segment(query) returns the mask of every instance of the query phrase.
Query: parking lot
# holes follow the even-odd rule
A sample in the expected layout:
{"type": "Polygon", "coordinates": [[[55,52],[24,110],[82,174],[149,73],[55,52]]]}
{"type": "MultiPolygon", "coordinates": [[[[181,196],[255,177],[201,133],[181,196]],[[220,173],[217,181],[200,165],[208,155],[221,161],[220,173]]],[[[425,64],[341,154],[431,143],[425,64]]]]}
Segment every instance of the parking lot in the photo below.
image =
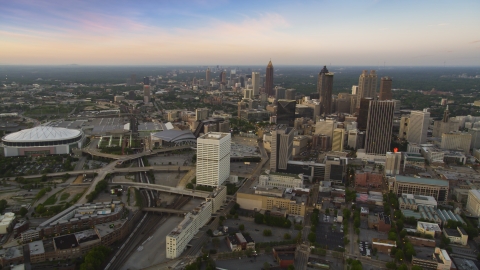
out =
{"type": "Polygon", "coordinates": [[[358,244],[360,252],[362,255],[363,256],[371,257],[371,247],[369,243],[370,242],[362,241],[358,244]]]}
{"type": "Polygon", "coordinates": [[[364,241],[369,242],[373,238],[387,239],[388,238],[388,234],[383,232],[381,232],[371,229],[366,229],[360,228],[360,237],[359,235],[360,241],[364,241]]]}
{"type": "Polygon", "coordinates": [[[317,227],[316,232],[316,242],[322,246],[327,245],[328,249],[332,250],[340,248],[344,248],[344,239],[343,241],[344,236],[341,223],[334,222],[334,216],[326,216],[320,213],[320,221],[317,227]]]}
{"type": "Polygon", "coordinates": [[[269,226],[262,224],[256,224],[252,218],[238,217],[241,219],[228,219],[224,221],[224,226],[226,226],[239,229],[238,228],[240,224],[244,224],[245,229],[244,232],[248,232],[255,242],[270,242],[285,241],[284,237],[285,233],[289,233],[292,239],[297,235],[298,231],[293,229],[293,224],[290,229],[269,226]],[[271,230],[273,236],[263,236],[263,231],[266,229],[271,230]]]}
{"type": "Polygon", "coordinates": [[[278,266],[278,264],[275,260],[271,254],[259,254],[258,256],[249,258],[248,257],[244,257],[240,259],[223,260],[219,260],[215,261],[217,267],[232,270],[254,269],[263,269],[265,261],[272,266],[278,266]]]}

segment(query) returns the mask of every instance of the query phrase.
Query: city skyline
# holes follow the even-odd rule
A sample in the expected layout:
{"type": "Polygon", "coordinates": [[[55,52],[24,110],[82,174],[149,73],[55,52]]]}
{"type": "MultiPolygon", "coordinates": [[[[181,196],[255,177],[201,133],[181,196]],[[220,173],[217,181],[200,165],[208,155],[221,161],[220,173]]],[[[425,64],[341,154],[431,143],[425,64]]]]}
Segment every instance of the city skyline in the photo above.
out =
{"type": "Polygon", "coordinates": [[[264,2],[197,1],[186,3],[146,1],[140,4],[129,2],[99,2],[16,1],[3,4],[2,23],[0,27],[0,65],[64,65],[69,64],[92,65],[262,65],[271,58],[277,65],[341,65],[436,66],[448,65],[463,66],[479,65],[480,37],[473,34],[480,32],[480,19],[474,12],[480,9],[480,2],[465,2],[452,8],[450,2],[423,1],[419,2],[357,1],[292,3],[288,1],[264,2]]]}

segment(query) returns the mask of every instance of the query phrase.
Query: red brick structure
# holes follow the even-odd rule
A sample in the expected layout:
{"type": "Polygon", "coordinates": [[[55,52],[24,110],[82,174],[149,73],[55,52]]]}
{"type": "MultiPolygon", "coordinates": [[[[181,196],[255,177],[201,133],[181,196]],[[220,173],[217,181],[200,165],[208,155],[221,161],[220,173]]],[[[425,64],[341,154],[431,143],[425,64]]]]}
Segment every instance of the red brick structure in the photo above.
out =
{"type": "Polygon", "coordinates": [[[383,176],[382,174],[367,172],[361,172],[357,171],[355,175],[355,186],[358,187],[369,187],[376,188],[382,186],[383,176]]]}

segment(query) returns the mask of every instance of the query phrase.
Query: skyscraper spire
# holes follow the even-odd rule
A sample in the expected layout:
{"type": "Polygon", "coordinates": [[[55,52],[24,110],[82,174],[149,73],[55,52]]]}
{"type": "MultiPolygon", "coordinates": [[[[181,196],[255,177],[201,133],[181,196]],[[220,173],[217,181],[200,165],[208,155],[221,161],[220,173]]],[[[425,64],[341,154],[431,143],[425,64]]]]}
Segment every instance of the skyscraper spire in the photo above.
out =
{"type": "Polygon", "coordinates": [[[269,96],[275,95],[274,94],[273,80],[274,68],[272,63],[271,60],[270,60],[267,66],[266,71],[265,89],[265,93],[269,96]]]}

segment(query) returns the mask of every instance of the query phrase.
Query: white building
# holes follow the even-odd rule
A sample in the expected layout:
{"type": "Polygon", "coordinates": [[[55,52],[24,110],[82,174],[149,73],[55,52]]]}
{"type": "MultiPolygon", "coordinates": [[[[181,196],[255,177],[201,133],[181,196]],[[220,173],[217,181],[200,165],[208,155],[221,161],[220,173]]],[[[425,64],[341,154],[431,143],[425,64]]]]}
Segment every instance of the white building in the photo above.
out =
{"type": "Polygon", "coordinates": [[[297,188],[303,188],[303,174],[297,175],[291,174],[277,173],[271,172],[267,174],[263,174],[259,176],[259,186],[265,187],[290,188],[294,189],[297,188]]]}
{"type": "Polygon", "coordinates": [[[441,143],[441,148],[444,149],[453,150],[457,150],[461,149],[465,153],[469,153],[471,143],[472,139],[472,134],[468,133],[454,132],[450,132],[452,133],[443,133],[441,137],[442,138],[441,143]]]}
{"type": "Polygon", "coordinates": [[[231,141],[231,133],[211,132],[201,136],[197,140],[197,150],[196,183],[200,185],[214,186],[218,186],[228,179],[230,174],[230,163],[231,141]]]}
{"type": "Polygon", "coordinates": [[[443,163],[444,161],[444,152],[440,149],[435,146],[430,144],[431,145],[422,145],[421,148],[421,153],[425,159],[427,159],[430,164],[435,163],[443,163]]]}
{"type": "Polygon", "coordinates": [[[400,173],[402,154],[401,152],[395,152],[397,153],[391,152],[387,152],[386,154],[385,167],[385,174],[387,175],[394,176],[400,173]]]}
{"type": "Polygon", "coordinates": [[[427,139],[427,134],[430,118],[430,113],[427,108],[422,111],[411,111],[408,130],[407,135],[407,139],[410,143],[414,143],[421,144],[426,143],[427,139]]]}
{"type": "Polygon", "coordinates": [[[12,226],[15,219],[15,214],[10,212],[8,212],[3,215],[0,215],[0,235],[1,235],[5,234],[10,231],[10,229],[12,226]]]}
{"type": "Polygon", "coordinates": [[[260,86],[260,73],[258,72],[252,72],[252,79],[253,93],[254,95],[258,95],[261,93],[259,92],[260,86]]]}
{"type": "Polygon", "coordinates": [[[467,211],[469,211],[473,216],[480,217],[480,191],[478,190],[470,190],[468,194],[467,205],[466,204],[467,211]]]}
{"type": "Polygon", "coordinates": [[[166,258],[173,259],[179,257],[186,248],[188,243],[190,242],[202,226],[203,226],[207,223],[211,216],[212,212],[212,207],[211,202],[202,202],[202,204],[191,212],[187,213],[181,223],[167,235],[166,240],[166,258]]]}

